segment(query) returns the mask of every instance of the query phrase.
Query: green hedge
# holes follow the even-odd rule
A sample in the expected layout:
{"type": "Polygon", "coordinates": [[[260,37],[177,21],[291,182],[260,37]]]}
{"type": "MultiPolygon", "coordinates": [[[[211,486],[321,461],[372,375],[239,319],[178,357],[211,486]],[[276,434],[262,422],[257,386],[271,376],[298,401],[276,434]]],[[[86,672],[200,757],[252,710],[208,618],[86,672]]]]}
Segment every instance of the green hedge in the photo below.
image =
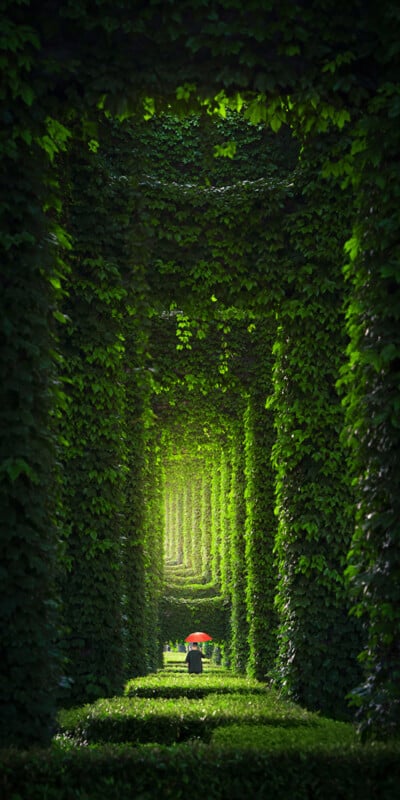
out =
{"type": "Polygon", "coordinates": [[[319,752],[298,750],[263,752],[231,749],[194,743],[169,748],[151,745],[138,748],[127,746],[107,746],[92,750],[85,748],[69,751],[57,750],[3,753],[0,760],[0,792],[4,798],[31,800],[92,800],[124,800],[128,797],[146,800],[159,796],[173,800],[183,800],[194,786],[206,787],[207,798],[211,800],[242,800],[246,796],[259,800],[278,797],[283,800],[335,800],[339,798],[355,800],[397,800],[400,777],[400,762],[398,748],[360,748],[329,752],[319,752]]]}
{"type": "Polygon", "coordinates": [[[203,664],[203,670],[201,681],[193,680],[193,676],[187,673],[187,668],[182,659],[178,663],[182,664],[186,674],[169,672],[159,673],[155,676],[151,675],[144,677],[139,680],[133,679],[127,682],[124,692],[128,697],[149,697],[153,698],[160,697],[204,697],[209,694],[232,694],[233,690],[235,694],[265,694],[268,690],[265,684],[258,683],[248,678],[234,678],[234,689],[231,682],[227,677],[226,671],[222,668],[214,668],[207,659],[203,664]]]}
{"type": "Polygon", "coordinates": [[[185,599],[190,599],[211,597],[215,597],[218,588],[211,582],[206,584],[192,583],[185,583],[181,585],[177,584],[168,584],[164,587],[168,593],[176,598],[185,599]]]}
{"type": "Polygon", "coordinates": [[[160,611],[161,627],[161,637],[163,642],[170,642],[183,641],[188,634],[193,631],[204,630],[211,635],[214,641],[221,642],[228,638],[230,605],[220,596],[191,599],[187,600],[167,595],[163,596],[161,603],[160,611]]]}
{"type": "MultiPolygon", "coordinates": [[[[136,742],[158,742],[166,745],[196,737],[208,742],[212,732],[218,727],[237,723],[286,727],[297,731],[300,744],[303,728],[312,728],[318,740],[318,729],[338,725],[307,711],[298,706],[282,702],[276,692],[247,692],[244,685],[244,691],[238,695],[231,687],[228,693],[207,693],[202,698],[183,696],[155,696],[148,697],[136,696],[102,699],[75,709],[62,710],[58,717],[60,733],[70,737],[77,743],[136,742]]],[[[193,680],[201,686],[203,682],[203,676],[186,676],[185,683],[180,676],[179,684],[190,686],[193,680]]],[[[343,724],[348,737],[353,730],[351,725],[343,724]]]]}
{"type": "Polygon", "coordinates": [[[275,751],[288,752],[308,751],[326,752],[332,750],[347,751],[351,748],[359,748],[355,731],[352,727],[343,722],[331,722],[324,725],[322,721],[317,730],[313,727],[302,726],[300,731],[297,726],[255,725],[251,724],[241,725],[237,724],[217,728],[212,735],[211,741],[213,745],[223,746],[231,750],[275,751]]]}
{"type": "Polygon", "coordinates": [[[197,577],[197,573],[193,568],[185,566],[181,563],[177,564],[169,565],[166,571],[167,582],[171,582],[173,584],[186,584],[192,580],[197,577]]]}

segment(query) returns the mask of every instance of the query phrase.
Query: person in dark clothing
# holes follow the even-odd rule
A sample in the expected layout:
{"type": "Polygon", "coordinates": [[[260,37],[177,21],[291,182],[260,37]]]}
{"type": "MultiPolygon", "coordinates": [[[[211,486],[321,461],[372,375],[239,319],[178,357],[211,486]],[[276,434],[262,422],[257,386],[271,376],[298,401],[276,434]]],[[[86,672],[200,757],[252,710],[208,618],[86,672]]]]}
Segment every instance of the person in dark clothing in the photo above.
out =
{"type": "Polygon", "coordinates": [[[188,672],[198,674],[202,673],[202,659],[205,657],[201,650],[198,648],[198,644],[194,642],[192,645],[192,649],[187,653],[185,661],[188,665],[188,672]]]}

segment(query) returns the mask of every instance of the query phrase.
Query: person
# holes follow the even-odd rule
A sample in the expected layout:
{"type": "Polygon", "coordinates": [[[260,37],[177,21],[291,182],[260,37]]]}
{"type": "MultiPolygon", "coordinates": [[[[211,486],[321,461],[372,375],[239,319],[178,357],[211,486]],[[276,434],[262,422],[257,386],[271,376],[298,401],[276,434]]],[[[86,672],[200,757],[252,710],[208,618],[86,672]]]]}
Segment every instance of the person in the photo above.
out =
{"type": "Polygon", "coordinates": [[[202,659],[206,657],[199,648],[197,642],[192,643],[192,649],[187,653],[185,661],[188,665],[188,672],[192,674],[198,674],[202,673],[202,659]]]}

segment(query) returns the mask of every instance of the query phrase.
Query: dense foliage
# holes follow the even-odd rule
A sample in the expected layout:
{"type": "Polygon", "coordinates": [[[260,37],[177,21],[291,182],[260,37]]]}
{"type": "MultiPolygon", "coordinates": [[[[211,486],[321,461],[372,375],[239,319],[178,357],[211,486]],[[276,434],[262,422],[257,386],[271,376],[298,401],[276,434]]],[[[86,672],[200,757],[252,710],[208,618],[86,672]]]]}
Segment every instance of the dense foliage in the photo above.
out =
{"type": "Polygon", "coordinates": [[[207,796],[216,800],[249,796],[260,798],[278,794],[288,800],[323,797],[334,799],[339,796],[371,800],[378,796],[384,800],[395,800],[398,794],[399,766],[399,743],[362,745],[351,724],[330,720],[283,700],[276,691],[257,681],[233,676],[223,669],[207,664],[201,678],[181,672],[183,664],[175,652],[160,673],[128,682],[124,697],[104,699],[59,713],[57,721],[57,733],[51,748],[22,751],[8,750],[0,755],[0,793],[6,797],[20,796],[32,800],[44,796],[65,799],[82,794],[89,800],[106,800],[112,794],[119,800],[129,796],[152,796],[156,792],[167,798],[185,798],[189,787],[200,780],[207,788],[207,796]]]}
{"type": "Polygon", "coordinates": [[[125,227],[120,215],[110,213],[118,197],[109,179],[109,171],[99,162],[92,170],[88,149],[82,143],[79,151],[71,151],[70,227],[73,238],[73,266],[67,299],[64,306],[67,319],[62,332],[62,346],[67,384],[67,405],[62,426],[65,444],[64,499],[68,522],[64,557],[66,566],[62,589],[65,630],[66,674],[71,682],[71,699],[76,702],[85,697],[96,697],[116,693],[122,685],[121,586],[121,541],[120,522],[126,473],[126,458],[124,413],[123,346],[120,323],[126,295],[120,249],[125,227]],[[92,210],[100,191],[102,202],[93,221],[92,210]]]}
{"type": "Polygon", "coordinates": [[[266,678],[274,664],[276,653],[276,630],[277,620],[274,605],[277,582],[277,576],[274,555],[274,547],[276,535],[276,519],[274,515],[274,502],[275,484],[271,461],[271,454],[274,441],[273,418],[266,406],[266,400],[272,389],[271,378],[272,346],[274,327],[268,319],[255,326],[252,347],[255,364],[249,382],[249,397],[244,419],[245,427],[245,475],[246,479],[245,560],[247,571],[246,598],[249,650],[248,670],[251,675],[261,680],[266,678]]]}
{"type": "Polygon", "coordinates": [[[277,438],[272,452],[276,471],[278,530],[276,545],[280,579],[277,599],[280,627],[279,679],[288,692],[314,709],[323,706],[327,713],[346,714],[346,695],[360,679],[356,658],[361,646],[360,626],[349,615],[350,601],[344,579],[344,571],[354,525],[354,499],[351,491],[345,452],[337,435],[343,426],[343,414],[336,388],[346,346],[343,312],[344,289],[340,266],[341,252],[351,224],[351,199],[348,192],[340,192],[334,181],[322,179],[320,165],[327,143],[316,140],[304,157],[305,166],[299,177],[299,195],[297,205],[287,220],[286,298],[277,311],[278,332],[274,348],[274,392],[268,404],[274,415],[277,438]]]}
{"type": "MultiPolygon", "coordinates": [[[[58,640],[62,634],[69,685],[91,696],[115,691],[130,666],[141,624],[139,654],[145,672],[159,663],[164,491],[175,446],[203,452],[201,503],[195,499],[194,481],[184,494],[193,529],[201,531],[201,560],[187,527],[181,557],[203,571],[210,552],[208,575],[230,603],[234,661],[248,626],[261,580],[251,583],[261,566],[270,603],[276,568],[280,633],[278,667],[281,683],[302,702],[331,712],[354,681],[359,619],[364,625],[363,680],[356,695],[362,729],[383,735],[399,729],[398,477],[399,469],[398,215],[399,11],[393,0],[374,5],[356,2],[292,3],[181,2],[141,4],[103,0],[96,5],[76,0],[5,2],[2,30],[1,147],[2,164],[1,421],[2,574],[0,683],[5,707],[0,735],[1,743],[44,742],[50,737],[60,658],[58,640]],[[249,349],[243,330],[275,316],[277,324],[273,371],[274,391],[269,405],[276,427],[274,461],[278,522],[277,565],[254,556],[251,526],[246,528],[245,611],[232,603],[241,541],[233,525],[243,525],[243,499],[253,486],[248,518],[272,494],[271,431],[260,428],[269,375],[255,407],[247,381],[249,349]],[[128,126],[103,121],[103,113],[133,116],[128,126]],[[200,370],[176,354],[207,355],[200,370]],[[345,429],[335,386],[341,373],[344,395],[345,429]],[[342,284],[342,248],[346,238],[350,262],[342,284]],[[351,490],[341,436],[350,446],[351,490]],[[213,152],[237,155],[237,161],[212,160],[213,152]],[[226,116],[225,124],[211,125],[214,109],[226,116]],[[342,577],[348,548],[349,595],[342,577]],[[344,336],[343,303],[347,310],[348,344],[344,336]],[[243,434],[239,434],[246,402],[249,409],[243,434]],[[263,463],[266,495],[256,469],[263,463]],[[170,324],[179,348],[169,348],[170,324]],[[142,122],[156,111],[153,127],[142,122]],[[56,609],[61,589],[63,619],[56,609]]],[[[270,503],[260,540],[272,534],[270,503]]]]}
{"type": "MultiPolygon", "coordinates": [[[[0,300],[1,382],[0,387],[1,462],[0,475],[1,534],[0,663],[1,742],[46,742],[50,736],[55,709],[55,694],[60,673],[60,656],[57,640],[59,602],[55,584],[59,560],[60,516],[58,473],[59,456],[56,431],[56,418],[62,406],[55,332],[61,273],[64,268],[57,244],[63,236],[54,220],[55,190],[49,158],[35,139],[45,122],[40,107],[31,121],[29,83],[21,76],[14,97],[13,116],[3,110],[5,126],[1,133],[1,283],[0,300]],[[12,136],[9,127],[16,121],[12,136]]],[[[28,69],[36,40],[31,31],[16,33],[14,63],[15,75],[28,69]]],[[[13,76],[7,77],[12,86],[13,76]]]]}
{"type": "Polygon", "coordinates": [[[360,125],[357,177],[355,181],[357,217],[352,237],[347,244],[349,260],[345,270],[353,294],[347,304],[347,316],[350,339],[348,362],[343,369],[343,384],[348,391],[345,397],[346,421],[344,439],[351,444],[352,472],[356,494],[356,529],[349,555],[348,576],[355,603],[355,613],[362,620],[367,641],[362,656],[365,678],[354,696],[365,735],[379,729],[385,737],[398,729],[400,709],[399,663],[400,620],[399,477],[399,411],[400,363],[399,314],[400,268],[398,233],[399,225],[399,133],[398,118],[400,110],[397,88],[390,81],[372,105],[370,117],[360,125]],[[385,128],[385,145],[382,151],[382,128],[385,128]],[[392,128],[390,119],[398,120],[392,128]]]}

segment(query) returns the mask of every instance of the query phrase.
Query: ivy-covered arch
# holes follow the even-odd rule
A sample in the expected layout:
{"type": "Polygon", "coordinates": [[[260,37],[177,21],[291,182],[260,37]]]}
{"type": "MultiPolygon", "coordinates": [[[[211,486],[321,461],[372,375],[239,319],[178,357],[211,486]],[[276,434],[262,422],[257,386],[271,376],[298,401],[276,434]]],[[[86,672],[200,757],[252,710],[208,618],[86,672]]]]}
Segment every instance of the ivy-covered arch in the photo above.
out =
{"type": "MultiPolygon", "coordinates": [[[[351,494],[346,483],[345,457],[338,437],[344,418],[335,386],[346,347],[343,310],[344,285],[340,267],[343,244],[351,228],[351,197],[321,177],[321,165],[330,153],[329,137],[312,137],[298,165],[295,150],[291,173],[285,181],[272,178],[207,189],[192,183],[158,185],[155,207],[157,236],[162,244],[155,254],[161,275],[167,275],[182,305],[189,285],[193,304],[201,304],[201,291],[213,295],[215,312],[227,330],[234,327],[228,310],[218,310],[221,298],[247,307],[247,345],[242,343],[242,358],[247,362],[238,396],[245,409],[245,439],[246,459],[244,493],[247,505],[244,526],[247,530],[243,562],[246,573],[244,609],[241,624],[249,646],[245,668],[262,679],[273,674],[293,697],[337,715],[346,713],[345,693],[359,681],[356,654],[361,646],[358,624],[344,623],[344,631],[352,627],[352,635],[340,649],[343,660],[339,670],[333,666],[338,661],[337,637],[350,609],[342,574],[352,535],[351,494]],[[278,518],[282,532],[277,539],[274,511],[275,478],[271,470],[270,455],[274,445],[278,482],[278,518]],[[318,602],[304,602],[304,581],[312,580],[322,593],[318,602]],[[331,607],[332,618],[325,614],[324,625],[309,624],[311,607],[316,608],[331,607]],[[277,594],[283,647],[275,664],[278,619],[273,603],[277,594]],[[278,370],[282,342],[286,348],[292,337],[295,355],[291,363],[286,355],[278,370]],[[294,538],[290,557],[275,562],[275,552],[287,551],[289,538],[294,538]],[[297,625],[299,640],[289,658],[283,642],[288,640],[293,647],[297,625]],[[306,559],[310,557],[315,576],[304,578],[306,559]],[[287,592],[289,574],[303,578],[287,592]],[[289,606],[293,601],[295,619],[290,633],[289,606]],[[288,494],[288,479],[293,468],[293,495],[288,494]],[[284,501],[279,491],[280,473],[286,490],[284,501]],[[296,464],[294,446],[298,438],[300,462],[296,464]],[[286,436],[290,453],[283,451],[281,443],[286,436]],[[303,654],[299,641],[309,642],[303,654]],[[309,470],[307,451],[314,466],[309,470]],[[270,394],[269,413],[264,408],[270,394]],[[276,362],[272,389],[272,365],[276,362]],[[328,495],[321,490],[325,480],[328,495]],[[296,679],[296,657],[300,663],[296,679]],[[278,440],[273,434],[274,419],[278,440]]],[[[218,539],[212,550],[213,578],[224,583],[224,533],[218,518],[218,539]]],[[[197,325],[182,313],[175,316],[182,349],[194,347],[197,325]]],[[[227,334],[229,374],[236,374],[233,353],[237,350],[227,334]]],[[[185,367],[176,368],[193,382],[193,357],[185,367]]],[[[219,496],[223,465],[211,490],[219,496]]],[[[210,351],[216,359],[222,347],[215,341],[210,351]]],[[[280,150],[288,155],[288,143],[283,137],[280,150]]],[[[234,628],[231,633],[234,642],[243,635],[234,628]]],[[[233,645],[233,662],[240,660],[233,645]]],[[[274,141],[268,163],[273,162],[274,141]]]]}
{"type": "MultiPolygon", "coordinates": [[[[393,731],[398,725],[399,689],[397,668],[399,624],[397,594],[398,526],[398,351],[397,316],[399,284],[396,231],[398,123],[398,45],[396,4],[387,0],[378,8],[360,3],[290,4],[255,2],[240,10],[228,1],[199,6],[194,0],[168,6],[161,1],[132,10],[131,2],[101,3],[94,12],[91,2],[30,3],[6,3],[1,145],[4,165],[1,215],[4,232],[2,314],[2,414],[3,440],[1,492],[5,519],[2,559],[8,584],[2,601],[4,692],[5,707],[3,741],[47,740],[51,728],[57,628],[53,618],[57,531],[63,525],[59,492],[55,479],[57,462],[55,415],[61,407],[55,375],[59,370],[54,352],[55,325],[66,268],[61,249],[68,244],[59,226],[61,183],[51,164],[68,139],[73,118],[82,117],[86,139],[94,141],[99,107],[123,113],[173,102],[184,112],[192,107],[224,107],[225,97],[255,120],[265,120],[276,128],[289,116],[306,139],[312,132],[338,125],[348,136],[348,148],[326,154],[325,174],[333,173],[353,187],[354,233],[349,245],[348,300],[349,366],[343,368],[348,435],[353,447],[352,463],[356,491],[357,523],[349,575],[358,596],[357,612],[365,621],[369,640],[365,650],[366,682],[360,706],[365,725],[393,731]]],[[[279,341],[280,369],[294,354],[284,335],[279,341]]],[[[288,314],[282,305],[281,323],[288,314]]]]}

